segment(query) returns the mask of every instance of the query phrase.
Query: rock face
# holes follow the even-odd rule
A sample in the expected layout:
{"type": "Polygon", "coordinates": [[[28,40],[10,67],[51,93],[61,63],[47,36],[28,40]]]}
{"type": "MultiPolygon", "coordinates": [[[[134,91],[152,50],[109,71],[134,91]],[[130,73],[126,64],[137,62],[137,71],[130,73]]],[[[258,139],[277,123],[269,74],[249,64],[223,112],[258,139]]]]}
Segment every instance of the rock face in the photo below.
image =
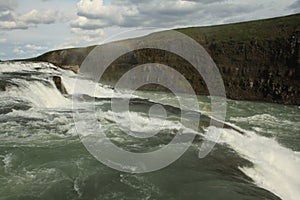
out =
{"type": "Polygon", "coordinates": [[[68,93],[64,85],[63,85],[61,77],[57,76],[53,76],[53,80],[56,87],[61,93],[61,94],[66,95],[68,95],[68,93]]]}
{"type": "Polygon", "coordinates": [[[28,61],[49,62],[59,67],[64,68],[71,68],[70,70],[75,71],[73,72],[78,72],[77,66],[80,66],[82,62],[83,62],[85,58],[90,52],[92,50],[96,47],[95,46],[91,46],[89,47],[83,48],[79,48],[65,49],[48,52],[42,55],[35,58],[32,58],[25,60],[28,61]]]}
{"type": "Polygon", "coordinates": [[[59,67],[65,70],[70,70],[74,72],[75,73],[79,73],[80,69],[79,65],[62,65],[59,67]]]}
{"type": "MultiPolygon", "coordinates": [[[[210,34],[203,34],[202,43],[214,60],[222,73],[228,97],[233,99],[265,101],[270,102],[290,104],[300,104],[299,94],[300,82],[300,59],[299,55],[300,31],[300,15],[289,16],[289,17],[225,26],[211,28],[210,34]],[[238,33],[234,35],[233,31],[238,33]]],[[[196,35],[196,29],[186,29],[182,31],[189,35],[196,35]]]]}
{"type": "MultiPolygon", "coordinates": [[[[191,37],[203,46],[211,56],[218,67],[223,78],[226,89],[227,97],[232,99],[261,101],[288,104],[295,104],[300,105],[299,91],[300,85],[300,53],[299,49],[300,37],[300,14],[285,17],[235,24],[207,27],[181,29],[177,30],[191,37]]],[[[103,82],[113,85],[125,72],[139,65],[152,62],[164,64],[172,67],[184,75],[191,84],[197,94],[208,94],[207,88],[201,77],[190,64],[183,59],[171,53],[156,49],[142,49],[122,56],[113,62],[102,78],[103,82]]],[[[69,65],[81,65],[84,59],[91,51],[96,46],[85,48],[60,50],[47,53],[36,58],[30,59],[32,61],[45,61],[50,62],[58,66],[69,65]]],[[[156,85],[148,85],[142,89],[157,90],[166,90],[156,85]]]]}

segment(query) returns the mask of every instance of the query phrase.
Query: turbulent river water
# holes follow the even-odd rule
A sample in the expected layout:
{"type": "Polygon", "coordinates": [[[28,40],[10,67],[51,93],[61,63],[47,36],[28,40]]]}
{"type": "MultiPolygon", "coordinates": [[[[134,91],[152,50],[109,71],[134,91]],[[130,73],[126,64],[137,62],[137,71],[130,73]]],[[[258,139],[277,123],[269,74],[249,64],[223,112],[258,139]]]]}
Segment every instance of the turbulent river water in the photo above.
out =
{"type": "MultiPolygon", "coordinates": [[[[300,200],[300,107],[241,101],[228,100],[226,122],[236,129],[224,129],[212,127],[204,127],[197,132],[198,138],[182,157],[167,167],[152,173],[138,174],[121,172],[107,167],[92,156],[81,142],[80,135],[86,134],[77,131],[73,117],[73,96],[83,95],[78,99],[83,122],[90,116],[94,116],[101,125],[101,129],[114,143],[129,151],[138,152],[143,149],[156,148],[167,144],[178,131],[186,128],[179,121],[180,116],[176,114],[166,120],[156,119],[149,120],[147,115],[149,108],[141,103],[130,105],[134,109],[129,115],[135,120],[131,128],[138,132],[147,132],[161,125],[165,127],[162,133],[142,142],[138,142],[125,134],[121,134],[114,120],[117,119],[119,123],[126,122],[122,114],[113,112],[110,108],[110,97],[126,97],[126,92],[117,92],[110,88],[99,84],[95,91],[88,91],[95,83],[81,77],[82,94],[75,93],[74,84],[79,76],[70,71],[65,71],[46,63],[0,63],[0,199],[29,199],[102,199],[238,199],[269,199],[300,200]],[[204,138],[214,140],[213,134],[221,134],[213,150],[204,158],[198,158],[198,148],[204,138]],[[65,96],[58,91],[52,79],[53,76],[60,76],[69,94],[65,96]],[[87,101],[88,97],[97,97],[97,101],[87,101]],[[236,130],[240,130],[246,134],[241,134],[236,130]],[[112,118],[115,113],[118,118],[112,118]]],[[[135,99],[149,99],[155,102],[176,106],[176,98],[172,94],[157,92],[135,92],[135,99]]],[[[210,115],[210,97],[198,96],[200,111],[210,115]]],[[[87,129],[92,125],[85,123],[87,129]]]]}

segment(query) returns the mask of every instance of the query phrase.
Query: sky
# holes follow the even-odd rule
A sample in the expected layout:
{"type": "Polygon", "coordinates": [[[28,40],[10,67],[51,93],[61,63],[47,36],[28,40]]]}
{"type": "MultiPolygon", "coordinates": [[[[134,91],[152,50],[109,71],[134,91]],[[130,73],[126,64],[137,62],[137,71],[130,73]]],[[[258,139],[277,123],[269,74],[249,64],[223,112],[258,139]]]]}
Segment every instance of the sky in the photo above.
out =
{"type": "Polygon", "coordinates": [[[190,0],[63,0],[0,0],[0,60],[34,57],[48,51],[62,48],[81,47],[97,44],[101,44],[110,41],[142,35],[154,31],[181,27],[196,26],[202,26],[223,24],[282,16],[300,12],[300,0],[190,0]]]}

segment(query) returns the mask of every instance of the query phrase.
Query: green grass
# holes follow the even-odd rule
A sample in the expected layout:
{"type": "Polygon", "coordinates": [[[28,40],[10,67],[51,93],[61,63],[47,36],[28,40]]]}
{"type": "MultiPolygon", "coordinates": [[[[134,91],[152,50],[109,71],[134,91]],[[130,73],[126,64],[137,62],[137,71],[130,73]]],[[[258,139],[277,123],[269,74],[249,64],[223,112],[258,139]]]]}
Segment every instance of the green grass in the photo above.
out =
{"type": "Polygon", "coordinates": [[[204,27],[193,27],[189,28],[177,29],[179,31],[193,38],[201,43],[221,42],[240,41],[265,40],[273,40],[277,38],[288,37],[291,32],[300,31],[300,14],[297,14],[284,17],[253,21],[240,23],[223,25],[204,27]]]}

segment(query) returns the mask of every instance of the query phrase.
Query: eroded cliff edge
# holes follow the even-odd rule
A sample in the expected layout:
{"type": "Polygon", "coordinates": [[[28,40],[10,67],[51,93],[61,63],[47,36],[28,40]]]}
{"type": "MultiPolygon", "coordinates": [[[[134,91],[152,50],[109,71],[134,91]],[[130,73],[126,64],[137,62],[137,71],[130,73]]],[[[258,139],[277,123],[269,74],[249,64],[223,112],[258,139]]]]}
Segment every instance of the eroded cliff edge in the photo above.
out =
{"type": "MultiPolygon", "coordinates": [[[[300,41],[300,14],[284,17],[243,23],[206,27],[197,27],[181,29],[176,30],[191,37],[202,45],[211,56],[217,65],[222,75],[226,89],[227,97],[232,99],[261,101],[277,103],[300,105],[299,93],[300,79],[300,53],[299,49],[300,41]]],[[[190,82],[197,94],[208,94],[205,84],[201,79],[200,75],[195,75],[195,71],[191,65],[183,59],[170,53],[155,49],[143,49],[125,55],[116,60],[106,72],[101,80],[112,85],[118,80],[122,74],[135,66],[146,63],[156,62],[168,65],[174,68],[183,74],[190,82]]],[[[92,47],[59,50],[46,53],[40,56],[27,60],[34,61],[44,61],[49,62],[64,68],[70,68],[76,72],[76,66],[80,66],[84,59],[96,46],[90,46],[92,47]]],[[[164,88],[153,85],[143,89],[160,90],[164,88]]]]}

